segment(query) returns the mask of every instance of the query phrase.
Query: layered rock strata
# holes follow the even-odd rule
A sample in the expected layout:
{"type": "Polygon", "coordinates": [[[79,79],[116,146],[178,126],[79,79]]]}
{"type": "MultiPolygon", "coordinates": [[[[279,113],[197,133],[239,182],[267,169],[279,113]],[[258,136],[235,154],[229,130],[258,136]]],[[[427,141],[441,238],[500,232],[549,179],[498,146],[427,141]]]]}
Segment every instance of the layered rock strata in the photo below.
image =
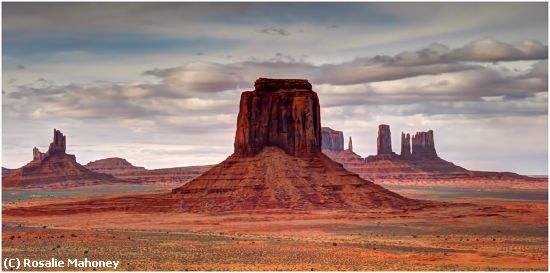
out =
{"type": "Polygon", "coordinates": [[[261,77],[255,84],[258,90],[243,92],[241,96],[234,147],[235,153],[241,156],[254,156],[267,146],[276,146],[293,156],[316,155],[321,154],[321,134],[319,101],[316,93],[311,90],[311,85],[304,80],[280,80],[270,81],[261,77]]]}

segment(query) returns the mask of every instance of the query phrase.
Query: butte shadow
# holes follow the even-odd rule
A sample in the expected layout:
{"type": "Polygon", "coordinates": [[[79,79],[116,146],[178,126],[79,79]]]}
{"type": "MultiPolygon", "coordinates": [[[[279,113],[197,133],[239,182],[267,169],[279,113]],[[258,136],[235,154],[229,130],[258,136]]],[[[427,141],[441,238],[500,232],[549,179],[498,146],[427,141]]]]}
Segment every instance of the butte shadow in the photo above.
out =
{"type": "Polygon", "coordinates": [[[320,107],[318,97],[307,80],[259,78],[255,83],[255,90],[243,92],[241,96],[234,146],[234,153],[225,160],[195,179],[167,193],[144,194],[60,204],[10,209],[4,213],[21,215],[46,214],[61,214],[85,212],[98,212],[116,210],[122,211],[151,212],[172,211],[199,213],[214,213],[277,210],[292,211],[333,210],[359,211],[384,209],[415,210],[431,207],[450,206],[446,203],[410,199],[388,190],[347,170],[339,163],[333,161],[321,152],[321,126],[320,107]]]}

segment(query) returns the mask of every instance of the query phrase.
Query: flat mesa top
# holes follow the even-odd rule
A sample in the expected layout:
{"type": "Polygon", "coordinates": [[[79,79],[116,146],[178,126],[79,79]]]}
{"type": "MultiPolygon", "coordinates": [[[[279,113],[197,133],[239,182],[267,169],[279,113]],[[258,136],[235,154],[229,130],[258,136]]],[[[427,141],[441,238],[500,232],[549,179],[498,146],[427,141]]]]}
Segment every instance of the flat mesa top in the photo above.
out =
{"type": "Polygon", "coordinates": [[[255,82],[254,86],[256,91],[264,91],[273,92],[282,89],[301,89],[312,90],[312,85],[305,79],[276,79],[262,78],[258,78],[255,82]]]}

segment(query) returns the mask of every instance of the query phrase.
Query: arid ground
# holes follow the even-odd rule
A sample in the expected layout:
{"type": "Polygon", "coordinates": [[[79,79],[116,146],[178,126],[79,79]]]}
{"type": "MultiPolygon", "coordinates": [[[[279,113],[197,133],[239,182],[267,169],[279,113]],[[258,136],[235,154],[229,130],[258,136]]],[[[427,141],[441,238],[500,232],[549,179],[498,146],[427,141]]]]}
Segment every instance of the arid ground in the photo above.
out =
{"type": "MultiPolygon", "coordinates": [[[[119,270],[329,270],[548,270],[548,243],[547,196],[544,191],[507,193],[483,192],[455,192],[451,189],[409,188],[393,190],[409,197],[470,204],[417,211],[402,211],[388,210],[373,212],[350,213],[343,211],[314,211],[306,213],[264,212],[213,215],[173,213],[143,214],[116,212],[54,216],[22,217],[3,215],[3,256],[39,259],[87,258],[97,260],[119,260],[121,264],[119,270]]],[[[4,208],[92,199],[98,197],[89,195],[31,198],[14,201],[4,201],[4,208]]],[[[111,197],[125,193],[110,193],[111,197]]]]}

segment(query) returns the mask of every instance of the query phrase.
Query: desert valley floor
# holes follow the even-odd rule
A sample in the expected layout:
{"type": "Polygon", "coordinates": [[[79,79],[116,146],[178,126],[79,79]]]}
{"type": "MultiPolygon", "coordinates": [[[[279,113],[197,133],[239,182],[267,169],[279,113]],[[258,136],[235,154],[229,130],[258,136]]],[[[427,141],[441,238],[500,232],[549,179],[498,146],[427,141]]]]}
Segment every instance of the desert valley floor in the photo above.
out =
{"type": "MultiPolygon", "coordinates": [[[[418,211],[384,210],[356,212],[336,211],[285,212],[281,211],[215,214],[110,212],[52,216],[19,216],[3,215],[3,257],[16,256],[47,260],[52,258],[65,259],[69,258],[114,259],[121,262],[120,270],[298,270],[302,271],[333,270],[548,270],[548,247],[547,190],[509,191],[480,191],[443,188],[395,187],[391,190],[408,197],[466,204],[457,206],[427,209],[418,211]]],[[[129,194],[122,192],[136,189],[114,187],[106,190],[100,195],[89,195],[82,191],[67,191],[60,197],[58,192],[3,191],[3,209],[18,207],[87,200],[129,194]]],[[[141,188],[141,193],[150,193],[153,188],[141,188]]]]}

